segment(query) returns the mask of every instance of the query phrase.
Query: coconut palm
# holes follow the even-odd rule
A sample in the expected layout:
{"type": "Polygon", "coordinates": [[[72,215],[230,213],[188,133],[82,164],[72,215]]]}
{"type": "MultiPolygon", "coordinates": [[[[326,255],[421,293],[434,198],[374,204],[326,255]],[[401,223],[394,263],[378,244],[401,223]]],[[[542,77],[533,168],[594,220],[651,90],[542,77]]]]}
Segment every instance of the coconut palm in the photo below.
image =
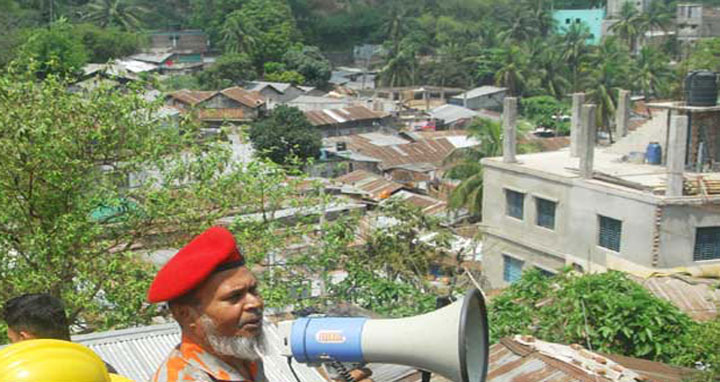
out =
{"type": "Polygon", "coordinates": [[[391,87],[404,86],[408,86],[414,84],[415,70],[417,66],[417,61],[413,50],[407,49],[402,49],[394,56],[389,58],[389,59],[379,74],[379,78],[382,85],[391,87]]]}
{"type": "Polygon", "coordinates": [[[673,77],[673,72],[668,66],[669,59],[663,54],[655,48],[648,46],[641,49],[636,59],[636,69],[634,72],[635,83],[638,84],[646,102],[651,94],[657,95],[667,92],[673,77]]]}
{"type": "Polygon", "coordinates": [[[597,105],[597,122],[600,129],[605,128],[609,133],[610,129],[609,123],[610,117],[615,114],[617,88],[630,88],[629,74],[632,64],[628,50],[612,36],[605,39],[601,45],[590,55],[586,73],[582,76],[585,80],[584,84],[589,101],[597,105]]]}
{"type": "Polygon", "coordinates": [[[454,164],[444,176],[449,179],[459,180],[462,182],[452,192],[449,199],[450,207],[456,209],[465,207],[472,216],[479,218],[482,212],[483,180],[483,170],[480,162],[482,158],[502,155],[502,128],[500,123],[491,120],[479,118],[474,120],[468,128],[468,135],[477,140],[479,145],[455,151],[445,160],[445,164],[454,164]]]}
{"type": "Polygon", "coordinates": [[[551,39],[548,43],[543,39],[537,39],[532,45],[538,48],[532,59],[534,68],[531,72],[537,87],[541,88],[543,93],[548,94],[558,99],[564,97],[571,85],[569,80],[567,79],[568,65],[563,59],[563,53],[562,48],[557,40],[551,39]]]}
{"type": "Polygon", "coordinates": [[[520,95],[525,86],[526,78],[526,71],[528,62],[528,58],[525,52],[517,44],[513,44],[508,47],[501,50],[499,54],[500,66],[499,70],[495,74],[495,81],[499,86],[503,86],[507,88],[510,95],[515,96],[520,95]]]}
{"type": "Polygon", "coordinates": [[[239,12],[233,12],[226,18],[221,30],[221,34],[222,38],[221,42],[226,52],[232,53],[245,52],[251,52],[257,43],[254,37],[255,33],[251,30],[250,26],[243,22],[243,18],[239,12]]]}
{"type": "Polygon", "coordinates": [[[89,21],[97,24],[102,27],[116,26],[126,30],[136,30],[141,29],[141,16],[148,13],[147,9],[141,6],[128,4],[127,0],[95,0],[87,5],[88,12],[83,18],[89,21]]]}
{"type": "Polygon", "coordinates": [[[648,11],[642,14],[639,18],[641,25],[641,30],[646,31],[661,30],[666,37],[669,26],[672,24],[673,16],[664,3],[665,2],[655,1],[650,4],[648,11]]]}
{"type": "Polygon", "coordinates": [[[644,26],[642,20],[642,16],[640,15],[632,2],[628,1],[623,4],[620,12],[618,21],[610,27],[610,31],[618,36],[625,41],[631,52],[635,52],[637,39],[643,35],[644,31],[644,26]]]}
{"type": "Polygon", "coordinates": [[[582,64],[586,59],[590,49],[587,42],[591,35],[588,27],[584,24],[572,23],[566,32],[563,38],[562,60],[567,63],[570,73],[573,92],[579,90],[579,75],[582,64]]]}

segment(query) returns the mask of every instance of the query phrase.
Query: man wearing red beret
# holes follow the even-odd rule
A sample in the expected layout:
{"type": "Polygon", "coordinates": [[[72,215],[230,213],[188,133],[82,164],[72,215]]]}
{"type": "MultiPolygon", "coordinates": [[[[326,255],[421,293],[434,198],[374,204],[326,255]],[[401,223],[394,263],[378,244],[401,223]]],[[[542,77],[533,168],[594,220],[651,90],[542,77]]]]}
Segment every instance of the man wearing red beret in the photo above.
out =
{"type": "MultiPolygon", "coordinates": [[[[258,292],[257,280],[245,264],[232,235],[226,228],[212,227],[195,238],[175,255],[158,273],[150,287],[147,300],[152,303],[168,302],[172,314],[181,326],[182,340],[155,373],[152,382],[172,382],[191,381],[202,382],[265,381],[261,358],[267,346],[262,327],[263,302],[258,292]]],[[[367,378],[371,373],[368,369],[357,369],[350,372],[353,379],[362,382],[373,382],[367,378]]]]}
{"type": "Polygon", "coordinates": [[[154,303],[167,301],[173,316],[181,326],[182,340],[156,372],[152,380],[156,382],[207,381],[247,381],[260,382],[265,380],[260,357],[265,349],[265,340],[262,329],[263,302],[257,290],[257,281],[251,271],[244,264],[244,259],[238,251],[232,234],[224,228],[212,227],[194,239],[177,253],[158,273],[148,292],[148,301],[154,303]]]}

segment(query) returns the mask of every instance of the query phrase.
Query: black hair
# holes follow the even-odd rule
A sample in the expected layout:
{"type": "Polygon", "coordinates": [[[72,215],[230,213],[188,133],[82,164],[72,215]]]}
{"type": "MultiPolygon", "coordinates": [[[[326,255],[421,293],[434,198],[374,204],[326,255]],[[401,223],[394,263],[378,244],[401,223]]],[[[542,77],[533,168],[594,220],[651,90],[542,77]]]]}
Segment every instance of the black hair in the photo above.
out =
{"type": "Polygon", "coordinates": [[[11,299],[6,302],[3,309],[3,317],[9,328],[16,332],[25,331],[38,338],[68,340],[70,340],[69,325],[62,301],[57,298],[47,294],[26,294],[11,299]]]}

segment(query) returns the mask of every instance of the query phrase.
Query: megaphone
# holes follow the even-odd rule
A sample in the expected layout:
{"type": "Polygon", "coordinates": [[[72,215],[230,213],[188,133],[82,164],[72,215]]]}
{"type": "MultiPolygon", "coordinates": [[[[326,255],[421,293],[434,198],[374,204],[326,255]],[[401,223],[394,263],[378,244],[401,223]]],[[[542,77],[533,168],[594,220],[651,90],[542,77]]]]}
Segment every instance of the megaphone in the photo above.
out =
{"type": "Polygon", "coordinates": [[[373,362],[405,365],[432,372],[456,382],[484,382],[487,374],[489,349],[487,314],[484,298],[478,288],[467,292],[464,298],[433,312],[408,318],[394,319],[374,319],[346,317],[307,317],[279,323],[279,327],[283,348],[281,353],[302,363],[319,363],[336,361],[368,363],[373,362]]]}

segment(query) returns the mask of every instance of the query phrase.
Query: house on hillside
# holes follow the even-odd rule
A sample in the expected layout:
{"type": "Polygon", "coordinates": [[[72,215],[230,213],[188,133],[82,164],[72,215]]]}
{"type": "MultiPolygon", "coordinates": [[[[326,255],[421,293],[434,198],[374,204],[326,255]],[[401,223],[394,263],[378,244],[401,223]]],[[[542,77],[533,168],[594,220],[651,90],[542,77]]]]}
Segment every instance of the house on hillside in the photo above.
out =
{"type": "Polygon", "coordinates": [[[320,130],[323,138],[335,136],[342,136],[377,131],[389,124],[389,114],[382,112],[378,112],[371,110],[364,106],[351,106],[346,108],[316,110],[306,111],[304,114],[311,124],[320,130]]]}
{"type": "Polygon", "coordinates": [[[602,28],[605,17],[605,8],[592,8],[590,9],[561,9],[553,11],[553,17],[559,33],[564,35],[574,25],[583,25],[588,28],[590,35],[586,41],[588,44],[595,45],[599,44],[602,40],[603,32],[602,28]]]}
{"type": "Polygon", "coordinates": [[[494,86],[482,86],[454,96],[449,99],[448,103],[464,107],[473,110],[485,109],[493,111],[502,111],[504,99],[508,89],[494,86]]]}
{"type": "Polygon", "coordinates": [[[226,122],[233,123],[245,123],[253,121],[263,116],[266,112],[264,99],[257,93],[248,91],[239,87],[232,87],[218,91],[204,91],[182,90],[169,94],[166,98],[166,105],[178,108],[182,113],[194,113],[199,120],[206,123],[210,127],[218,127],[226,122]]]}
{"type": "Polygon", "coordinates": [[[253,81],[248,83],[245,87],[248,91],[259,93],[266,101],[268,105],[268,109],[274,108],[276,104],[284,104],[302,95],[313,95],[311,96],[322,95],[321,92],[316,92],[314,87],[299,86],[288,83],[269,82],[261,81],[253,81]]]}

